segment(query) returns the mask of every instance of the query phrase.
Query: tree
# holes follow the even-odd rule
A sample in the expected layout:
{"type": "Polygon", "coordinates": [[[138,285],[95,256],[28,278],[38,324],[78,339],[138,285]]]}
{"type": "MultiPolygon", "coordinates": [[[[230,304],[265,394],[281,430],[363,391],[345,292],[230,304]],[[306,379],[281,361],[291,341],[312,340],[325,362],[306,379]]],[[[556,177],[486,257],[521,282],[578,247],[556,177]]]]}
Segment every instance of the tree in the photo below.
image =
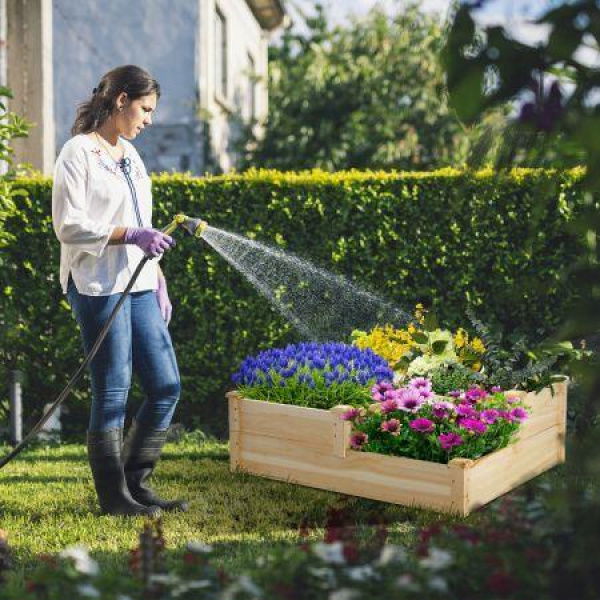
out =
{"type": "Polygon", "coordinates": [[[250,166],[275,168],[284,170],[319,167],[328,170],[355,168],[388,169],[429,169],[446,165],[456,165],[466,156],[467,134],[447,106],[443,93],[443,75],[438,62],[438,54],[443,42],[443,32],[435,18],[424,14],[414,5],[401,10],[391,17],[380,8],[374,8],[362,19],[354,19],[346,25],[330,28],[323,7],[316,3],[314,17],[305,17],[306,32],[285,31],[280,44],[270,49],[270,108],[264,136],[246,138],[246,151],[242,168],[250,166]]]}

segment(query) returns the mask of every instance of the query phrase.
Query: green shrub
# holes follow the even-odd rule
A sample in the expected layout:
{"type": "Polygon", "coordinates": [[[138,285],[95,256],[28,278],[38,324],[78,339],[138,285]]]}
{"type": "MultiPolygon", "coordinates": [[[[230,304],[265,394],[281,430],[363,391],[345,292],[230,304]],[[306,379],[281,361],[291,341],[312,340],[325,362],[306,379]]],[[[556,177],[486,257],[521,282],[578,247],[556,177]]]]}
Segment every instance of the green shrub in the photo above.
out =
{"type": "MultiPolygon", "coordinates": [[[[562,272],[580,255],[581,245],[567,225],[583,201],[579,186],[582,173],[523,170],[500,176],[488,171],[472,173],[447,169],[431,173],[315,172],[297,174],[262,171],[198,179],[179,174],[154,176],[155,226],[165,226],[177,211],[204,218],[212,225],[290,250],[383,296],[409,311],[419,300],[432,307],[449,328],[465,325],[465,309],[470,305],[480,320],[536,339],[563,319],[571,298],[570,287],[562,272]],[[547,204],[540,211],[533,194],[546,188],[547,204]]],[[[294,331],[238,272],[204,243],[184,239],[162,261],[175,311],[171,327],[183,381],[183,394],[175,419],[220,435],[226,430],[226,405],[222,394],[230,385],[230,376],[244,356],[298,339],[294,331]]],[[[51,179],[33,178],[16,182],[30,193],[28,198],[16,197],[18,211],[6,218],[6,230],[16,238],[5,247],[0,258],[0,378],[5,382],[8,369],[19,368],[26,372],[24,391],[25,411],[32,421],[43,404],[55,398],[82,359],[76,326],[58,283],[59,246],[51,225],[51,179]]],[[[89,392],[84,382],[67,403],[71,412],[67,424],[80,432],[85,427],[89,392]]],[[[349,332],[340,332],[340,340],[348,340],[349,332]]],[[[134,408],[140,391],[134,390],[134,408]]]]}

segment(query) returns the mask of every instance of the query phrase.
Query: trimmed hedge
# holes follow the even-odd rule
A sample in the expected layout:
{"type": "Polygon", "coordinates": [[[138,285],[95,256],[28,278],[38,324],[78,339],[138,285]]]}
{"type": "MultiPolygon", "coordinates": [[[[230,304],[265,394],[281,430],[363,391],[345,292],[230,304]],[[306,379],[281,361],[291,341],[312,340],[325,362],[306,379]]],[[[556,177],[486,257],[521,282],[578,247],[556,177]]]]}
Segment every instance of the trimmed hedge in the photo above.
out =
{"type": "MultiPolygon", "coordinates": [[[[156,227],[164,226],[177,211],[206,219],[212,225],[277,245],[309,259],[393,301],[410,312],[419,300],[434,307],[446,327],[466,325],[465,308],[470,305],[483,322],[498,322],[505,330],[539,338],[561,321],[572,297],[562,272],[582,254],[583,246],[567,226],[584,199],[578,185],[583,172],[520,170],[500,176],[488,171],[472,173],[446,169],[429,173],[325,172],[293,173],[250,171],[242,175],[196,178],[178,174],[155,176],[153,182],[156,227]]],[[[226,429],[224,392],[229,386],[229,377],[246,354],[296,339],[295,333],[245,279],[204,243],[185,238],[162,261],[175,311],[171,328],[178,356],[184,389],[175,420],[222,435],[226,429]]],[[[27,373],[24,389],[25,411],[32,423],[44,403],[54,400],[82,359],[78,331],[58,284],[59,247],[51,225],[51,180],[38,177],[16,182],[29,191],[29,199],[18,198],[17,210],[4,224],[16,240],[1,250],[0,267],[1,381],[6,381],[8,369],[19,368],[27,373]]],[[[63,423],[77,432],[86,429],[88,385],[83,383],[67,403],[71,414],[63,423]]],[[[132,408],[140,400],[139,390],[134,390],[132,408]]],[[[7,398],[4,385],[0,399],[7,398]]]]}

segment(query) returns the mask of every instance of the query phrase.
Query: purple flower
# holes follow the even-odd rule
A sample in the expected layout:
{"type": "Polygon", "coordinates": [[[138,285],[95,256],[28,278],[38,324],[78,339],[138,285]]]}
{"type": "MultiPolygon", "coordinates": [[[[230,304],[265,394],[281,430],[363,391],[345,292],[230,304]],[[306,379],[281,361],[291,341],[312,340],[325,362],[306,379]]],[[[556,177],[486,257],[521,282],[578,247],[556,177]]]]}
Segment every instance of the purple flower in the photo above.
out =
{"type": "Polygon", "coordinates": [[[492,424],[495,423],[499,416],[498,410],[494,409],[485,409],[480,414],[481,421],[488,424],[492,424]]]}
{"type": "Polygon", "coordinates": [[[368,435],[363,432],[359,431],[352,434],[350,440],[350,444],[353,449],[359,449],[368,442],[368,435]]]}
{"type": "Polygon", "coordinates": [[[433,404],[432,408],[432,412],[435,417],[439,419],[446,418],[449,414],[450,410],[454,407],[450,402],[441,401],[443,402],[437,402],[433,404]]]}
{"type": "Polygon", "coordinates": [[[459,427],[480,435],[484,434],[487,430],[487,425],[479,420],[471,418],[462,418],[459,422],[459,427]]]}
{"type": "Polygon", "coordinates": [[[494,393],[498,393],[502,392],[502,388],[499,386],[494,386],[491,388],[491,392],[494,393]]]}
{"type": "Polygon", "coordinates": [[[423,377],[417,377],[409,380],[409,387],[416,389],[420,391],[422,390],[431,391],[432,387],[431,381],[427,378],[423,377]]]}
{"type": "Polygon", "coordinates": [[[428,433],[433,432],[435,428],[435,424],[431,420],[424,418],[419,418],[410,422],[410,427],[415,431],[422,433],[428,433]]]}
{"type": "Polygon", "coordinates": [[[380,404],[382,413],[385,414],[398,410],[399,406],[398,400],[394,397],[384,401],[380,404]]]}
{"type": "Polygon", "coordinates": [[[465,393],[465,399],[470,403],[474,404],[486,397],[488,394],[484,389],[474,386],[468,389],[465,393]]]}
{"type": "Polygon", "coordinates": [[[463,441],[462,437],[458,434],[454,433],[448,433],[444,434],[439,434],[438,439],[442,448],[447,451],[450,451],[453,447],[461,445],[463,441]]]}
{"type": "Polygon", "coordinates": [[[393,385],[386,381],[382,381],[384,382],[377,383],[371,387],[371,395],[372,399],[378,402],[382,402],[384,400],[384,396],[385,392],[389,391],[394,389],[393,385]]]}
{"type": "Polygon", "coordinates": [[[404,411],[413,413],[418,411],[420,407],[424,404],[424,400],[421,395],[418,389],[412,388],[404,388],[398,391],[400,391],[398,406],[399,409],[404,411]]]}
{"type": "Polygon", "coordinates": [[[513,420],[521,421],[527,419],[528,415],[527,411],[520,407],[516,407],[510,411],[510,414],[513,420]]]}
{"type": "Polygon", "coordinates": [[[462,418],[471,418],[475,416],[477,412],[471,405],[464,403],[460,403],[462,404],[457,405],[455,409],[458,416],[462,418]]]}
{"type": "Polygon", "coordinates": [[[461,391],[459,390],[453,390],[448,393],[448,396],[455,398],[459,398],[461,395],[461,391]]]}
{"type": "Polygon", "coordinates": [[[400,432],[401,422],[397,419],[393,418],[382,422],[380,426],[381,431],[389,433],[394,436],[398,436],[400,432]]]}

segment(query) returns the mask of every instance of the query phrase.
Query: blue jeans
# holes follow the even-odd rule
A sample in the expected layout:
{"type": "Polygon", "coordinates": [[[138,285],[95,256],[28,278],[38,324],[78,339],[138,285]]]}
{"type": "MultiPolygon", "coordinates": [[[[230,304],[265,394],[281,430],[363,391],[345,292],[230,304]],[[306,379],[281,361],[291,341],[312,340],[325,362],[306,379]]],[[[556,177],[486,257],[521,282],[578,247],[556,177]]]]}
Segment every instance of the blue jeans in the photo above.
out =
{"type": "MultiPolygon", "coordinates": [[[[134,418],[144,427],[161,430],[168,429],[180,394],[180,380],[178,368],[169,332],[160,312],[155,291],[144,291],[129,294],[111,326],[96,355],[90,363],[92,402],[89,425],[89,431],[106,431],[124,426],[127,399],[133,371],[137,374],[147,397],[134,418]]],[[[88,296],[80,294],[70,279],[67,292],[67,297],[80,328],[84,348],[87,355],[114,307],[121,297],[122,293],[105,296],[88,296]]]]}

